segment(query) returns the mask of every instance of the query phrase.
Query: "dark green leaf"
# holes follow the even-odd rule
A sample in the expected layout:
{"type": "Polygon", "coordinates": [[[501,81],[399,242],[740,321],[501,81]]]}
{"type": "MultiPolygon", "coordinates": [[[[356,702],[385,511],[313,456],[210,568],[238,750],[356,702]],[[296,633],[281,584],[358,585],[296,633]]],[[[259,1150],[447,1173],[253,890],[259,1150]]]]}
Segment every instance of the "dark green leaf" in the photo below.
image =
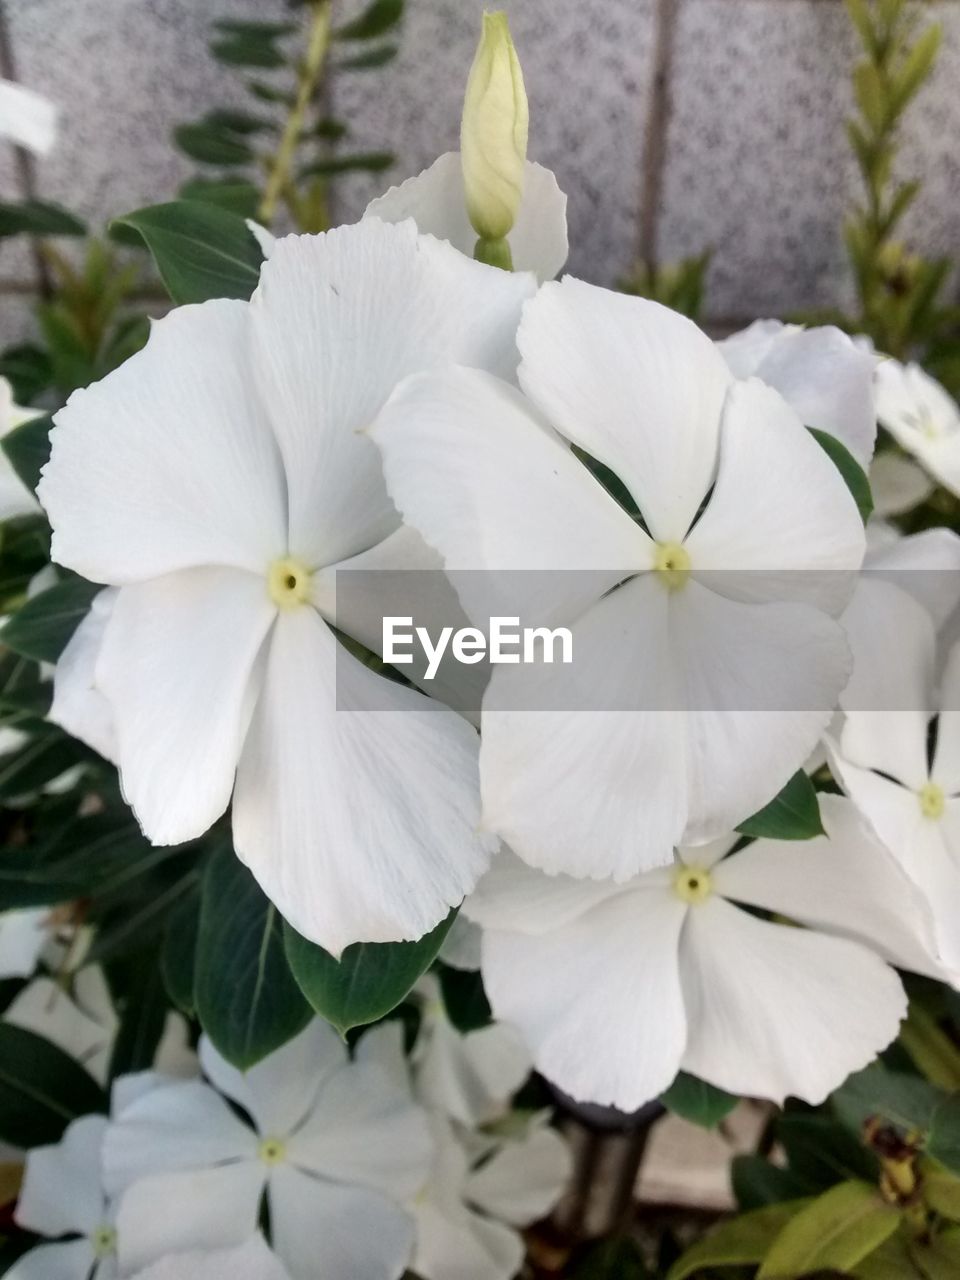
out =
{"type": "Polygon", "coordinates": [[[345,137],[349,131],[347,125],[341,121],[331,118],[321,119],[314,129],[314,134],[329,141],[338,141],[345,137]]]}
{"type": "Polygon", "coordinates": [[[219,108],[207,113],[201,123],[244,136],[251,136],[258,133],[275,131],[276,127],[272,121],[243,111],[225,108],[219,108]]]}
{"type": "Polygon", "coordinates": [[[49,433],[53,425],[52,416],[41,416],[25,423],[10,432],[0,440],[0,446],[23,483],[34,493],[39,482],[41,469],[49,459],[50,451],[49,433]]]}
{"type": "Polygon", "coordinates": [[[212,25],[217,31],[226,36],[244,37],[254,40],[270,40],[296,33],[298,29],[297,24],[271,21],[249,21],[230,19],[215,19],[212,25]]]}
{"type": "Polygon", "coordinates": [[[873,510],[873,499],[868,478],[863,469],[849,451],[834,435],[809,427],[811,433],[834,463],[840,473],[856,503],[862,519],[866,523],[873,510]]]}
{"type": "Polygon", "coordinates": [[[212,43],[210,47],[211,55],[222,63],[231,66],[252,67],[271,70],[285,66],[287,61],[284,55],[275,45],[271,39],[235,35],[212,43]]]}
{"type": "Polygon", "coordinates": [[[117,224],[133,228],[140,233],[154,257],[161,276],[174,302],[186,303],[224,297],[248,299],[257,285],[263,254],[243,218],[224,209],[197,201],[176,201],[139,210],[117,220],[117,224]]]}
{"type": "Polygon", "coordinates": [[[210,1039],[225,1059],[244,1071],[290,1040],[308,1023],[313,1013],[291,974],[284,951],[282,919],[229,845],[225,844],[212,854],[204,876],[196,959],[195,992],[197,1016],[210,1039]]]}
{"type": "Polygon", "coordinates": [[[395,160],[394,154],[387,152],[372,152],[346,155],[321,159],[307,165],[300,172],[301,178],[311,176],[329,176],[354,171],[382,172],[393,164],[395,160]]]}
{"type": "Polygon", "coordinates": [[[75,766],[85,760],[89,750],[63,733],[46,733],[32,739],[19,748],[0,756],[0,802],[9,804],[31,796],[75,766]]]}
{"type": "Polygon", "coordinates": [[[568,1280],[649,1280],[650,1273],[646,1267],[639,1246],[631,1239],[609,1239],[590,1246],[584,1256],[579,1258],[570,1275],[568,1280]]]}
{"type": "Polygon", "coordinates": [[[32,659],[55,663],[80,623],[86,615],[94,598],[103,588],[75,575],[71,575],[27,601],[0,631],[0,641],[15,652],[32,659]]]}
{"type": "Polygon", "coordinates": [[[386,44],[366,50],[355,56],[339,60],[337,64],[337,71],[356,71],[374,69],[384,66],[395,58],[399,52],[399,46],[392,44],[386,44]]]}
{"type": "Polygon", "coordinates": [[[960,1174],[960,1094],[952,1094],[941,1102],[934,1114],[932,1124],[925,1144],[927,1152],[955,1174],[960,1174]]]}
{"type": "Polygon", "coordinates": [[[378,37],[393,27],[402,18],[404,7],[404,0],[371,0],[370,4],[356,19],[336,29],[334,33],[336,38],[347,40],[364,40],[378,37]]]}
{"type": "Polygon", "coordinates": [[[879,1063],[874,1063],[852,1076],[831,1095],[834,1111],[843,1124],[856,1134],[860,1135],[867,1120],[875,1117],[904,1131],[915,1130],[927,1133],[933,1125],[937,1110],[948,1095],[919,1077],[889,1070],[879,1063]]]}
{"type": "Polygon", "coordinates": [[[738,1097],[725,1092],[681,1070],[671,1087],[661,1096],[661,1102],[672,1112],[693,1123],[706,1128],[713,1128],[732,1111],[739,1101],[738,1097]]]}
{"type": "Polygon", "coordinates": [[[168,866],[159,868],[153,876],[147,875],[143,885],[143,894],[131,902],[129,895],[107,895],[95,902],[90,918],[95,927],[95,934],[86,957],[89,963],[112,962],[140,952],[146,944],[160,944],[165,923],[171,912],[192,889],[198,876],[192,851],[185,857],[181,848],[168,866]]]}
{"type": "Polygon", "coordinates": [[[0,1022],[0,1139],[19,1147],[27,1148],[58,1142],[68,1123],[83,1115],[107,1110],[106,1096],[90,1075],[71,1057],[39,1035],[8,1023],[0,1022]]]}
{"type": "Polygon", "coordinates": [[[174,130],[174,138],[177,145],[185,154],[202,163],[230,166],[251,163],[255,153],[228,128],[212,123],[202,123],[183,125],[174,130]]]}
{"type": "Polygon", "coordinates": [[[56,204],[35,200],[28,200],[18,203],[0,203],[0,238],[25,233],[40,236],[62,235],[67,236],[84,236],[87,230],[85,224],[67,210],[56,204]]]}
{"type": "Polygon", "coordinates": [[[810,1189],[790,1171],[783,1169],[756,1155],[736,1155],[731,1164],[731,1182],[738,1206],[744,1212],[796,1199],[807,1194],[810,1189]]]}
{"type": "Polygon", "coordinates": [[[462,1034],[487,1026],[492,1021],[492,1012],[484,990],[480,972],[458,969],[441,963],[436,967],[447,1017],[462,1034]]]}
{"type": "Polygon", "coordinates": [[[781,840],[805,840],[824,834],[816,792],[806,773],[801,770],[796,773],[773,800],[757,813],[739,825],[737,829],[741,834],[757,838],[763,837],[781,840]]]}
{"type": "Polygon", "coordinates": [[[379,1020],[398,1005],[435,958],[456,914],[452,912],[436,928],[416,942],[380,943],[357,943],[346,948],[339,962],[318,946],[306,940],[287,923],[285,930],[286,953],[291,970],[306,998],[317,1012],[344,1034],[352,1028],[379,1020]]]}
{"type": "Polygon", "coordinates": [[[52,385],[52,369],[49,354],[41,347],[27,343],[6,349],[0,356],[0,376],[6,377],[12,385],[15,400],[22,404],[29,405],[44,391],[52,385]]]}
{"type": "Polygon", "coordinates": [[[853,1179],[875,1182],[878,1175],[877,1162],[873,1156],[850,1131],[827,1114],[798,1110],[787,1112],[780,1117],[776,1129],[777,1139],[785,1151],[790,1172],[803,1181],[805,1193],[822,1191],[841,1181],[853,1179]]]}
{"type": "Polygon", "coordinates": [[[244,218],[255,218],[260,202],[260,192],[252,183],[232,180],[218,181],[196,179],[184,184],[179,193],[180,199],[198,201],[211,204],[225,209],[244,218]]]}
{"type": "Polygon", "coordinates": [[[194,994],[197,945],[200,915],[200,891],[190,890],[170,913],[166,921],[161,952],[161,967],[166,989],[172,1001],[184,1013],[191,1016],[195,1013],[195,998],[194,994]]]}
{"type": "Polygon", "coordinates": [[[163,1036],[168,1008],[156,953],[136,956],[130,968],[129,980],[119,999],[120,1024],[110,1059],[109,1075],[112,1080],[117,1076],[150,1069],[154,1064],[157,1048],[163,1036]]]}

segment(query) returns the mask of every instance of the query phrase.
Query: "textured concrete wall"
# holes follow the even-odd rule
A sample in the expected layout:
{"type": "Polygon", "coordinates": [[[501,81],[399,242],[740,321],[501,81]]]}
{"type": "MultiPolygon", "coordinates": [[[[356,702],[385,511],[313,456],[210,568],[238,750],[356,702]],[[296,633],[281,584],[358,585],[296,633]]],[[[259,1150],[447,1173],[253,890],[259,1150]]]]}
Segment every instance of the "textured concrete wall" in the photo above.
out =
{"type": "MultiPolygon", "coordinates": [[[[840,0],[497,0],[509,9],[531,96],[531,155],[554,168],[571,199],[572,271],[600,283],[615,281],[640,250],[667,259],[715,247],[708,299],[710,317],[719,324],[843,301],[849,287],[839,233],[840,215],[858,189],[841,122],[851,106],[848,77],[854,44],[840,0]]],[[[243,101],[236,79],[208,58],[206,38],[211,17],[283,17],[286,0],[0,0],[2,68],[63,104],[63,138],[51,159],[26,167],[0,142],[0,194],[7,199],[33,193],[61,200],[96,222],[172,193],[193,167],[169,146],[170,128],[214,105],[243,101]]],[[[349,119],[357,147],[393,148],[399,158],[391,182],[416,172],[455,142],[463,83],[475,42],[483,0],[408,0],[401,55],[381,72],[336,76],[330,87],[334,108],[349,119]]],[[[960,0],[943,0],[936,6],[946,37],[937,73],[911,113],[902,167],[927,182],[906,229],[924,251],[960,252],[960,0]]],[[[28,247],[0,244],[0,341],[30,330],[29,298],[38,281],[28,247]]],[[[359,175],[340,182],[335,213],[351,220],[385,182],[359,175]]],[[[345,16],[360,7],[359,0],[341,0],[345,16]]]]}

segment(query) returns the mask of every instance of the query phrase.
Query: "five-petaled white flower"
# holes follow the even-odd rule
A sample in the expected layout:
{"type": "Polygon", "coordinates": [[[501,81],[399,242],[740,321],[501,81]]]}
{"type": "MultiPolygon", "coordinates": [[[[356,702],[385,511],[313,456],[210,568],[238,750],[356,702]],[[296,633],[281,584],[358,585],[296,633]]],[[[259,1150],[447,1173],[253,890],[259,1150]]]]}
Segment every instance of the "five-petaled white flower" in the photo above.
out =
{"type": "Polygon", "coordinates": [[[863,525],[848,489],[824,451],[779,394],[757,380],[735,381],[713,343],[693,323],[655,303],[612,293],[569,278],[545,285],[525,308],[519,331],[521,393],[489,375],[461,368],[414,376],[400,385],[370,430],[383,453],[388,486],[404,517],[441,553],[468,613],[482,624],[492,615],[522,615],[525,625],[567,625],[573,634],[573,665],[498,666],[484,696],[480,760],[484,821],[532,865],[576,875],[625,877],[670,860],[675,844],[698,844],[725,833],[768,802],[806,758],[826,725],[849,671],[849,654],[838,622],[864,551],[863,525]],[[586,455],[622,481],[620,505],[579,458],[586,455]]]}
{"type": "Polygon", "coordinates": [[[907,1003],[899,978],[886,962],[942,978],[926,903],[845,798],[825,795],[820,801],[827,836],[797,843],[761,839],[724,858],[735,838],[681,851],[674,866],[650,871],[620,885],[537,873],[507,851],[501,854],[463,908],[484,927],[482,976],[495,1014],[521,1029],[539,1070],[572,1097],[632,1111],[663,1091],[681,1068],[729,1092],[781,1101],[789,1094],[817,1104],[852,1071],[866,1064],[895,1037],[907,1003]],[[740,906],[768,911],[810,927],[801,929],[751,914],[740,906]]]}
{"type": "Polygon", "coordinates": [[[276,244],[251,302],[221,300],[180,308],[154,325],[148,347],[98,384],[75,394],[59,414],[39,492],[53,526],[53,557],[91,579],[118,587],[94,665],[95,686],[110,705],[124,793],[148,837],[157,844],[182,842],[208,829],[233,798],[234,845],[273,901],[300,932],[337,954],[352,941],[388,941],[421,937],[468,891],[488,862],[490,842],[477,834],[476,734],[464,720],[401,684],[385,680],[340,646],[333,628],[372,644],[363,622],[336,608],[337,568],[392,568],[436,562],[400,520],[385,490],[376,449],[361,435],[400,378],[416,370],[459,361],[510,376],[516,361],[514,336],[521,303],[535,289],[534,279],[481,266],[413,228],[370,220],[320,236],[290,237],[276,244]]]}
{"type": "Polygon", "coordinates": [[[395,1280],[403,1271],[413,1246],[413,1224],[399,1203],[414,1196],[425,1181],[432,1153],[423,1113],[376,1062],[350,1062],[345,1045],[328,1025],[316,1019],[300,1035],[244,1074],[227,1064],[205,1039],[201,1040],[201,1062],[211,1084],[190,1082],[154,1088],[121,1109],[104,1142],[105,1183],[117,1196],[121,1267],[128,1272],[170,1253],[242,1243],[256,1230],[263,1194],[267,1194],[272,1247],[295,1280],[312,1280],[315,1275],[362,1275],[367,1280],[395,1280]],[[248,1119],[241,1119],[220,1094],[237,1104],[248,1119]]]}
{"type": "Polygon", "coordinates": [[[906,451],[913,455],[939,483],[955,494],[960,494],[960,407],[940,384],[915,363],[902,364],[891,358],[880,361],[875,373],[877,413],[880,422],[906,451]]]}

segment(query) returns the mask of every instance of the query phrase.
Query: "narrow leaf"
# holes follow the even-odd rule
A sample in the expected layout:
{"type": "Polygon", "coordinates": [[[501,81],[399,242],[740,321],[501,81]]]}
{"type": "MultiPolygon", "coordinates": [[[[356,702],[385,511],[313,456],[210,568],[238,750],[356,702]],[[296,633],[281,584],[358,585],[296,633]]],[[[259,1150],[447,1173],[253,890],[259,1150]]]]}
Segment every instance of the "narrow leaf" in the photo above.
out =
{"type": "Polygon", "coordinates": [[[69,1122],[85,1114],[107,1111],[107,1100],[102,1090],[84,1068],[71,1057],[39,1035],[8,1023],[0,1022],[0,1139],[19,1147],[27,1148],[58,1142],[69,1122]]]}
{"type": "Polygon", "coordinates": [[[783,1277],[800,1276],[819,1271],[848,1271],[874,1251],[897,1230],[900,1224],[900,1211],[882,1200],[876,1188],[860,1181],[850,1181],[838,1184],[806,1206],[785,1225],[766,1255],[756,1280],[779,1280],[783,1277]]]}
{"type": "Polygon", "coordinates": [[[76,629],[87,613],[94,598],[103,588],[76,575],[71,575],[55,585],[28,600],[0,631],[0,641],[15,652],[32,659],[55,663],[76,629]]]}
{"type": "Polygon", "coordinates": [[[808,1200],[803,1199],[758,1209],[724,1222],[695,1244],[672,1266],[666,1280],[685,1280],[713,1267],[756,1265],[761,1262],[769,1247],[792,1218],[809,1204],[808,1200]]]}
{"type": "Polygon", "coordinates": [[[812,428],[808,429],[829,456],[839,471],[854,499],[865,524],[873,510],[873,499],[868,478],[863,469],[844,445],[834,435],[812,428]]]}
{"type": "Polygon", "coordinates": [[[29,200],[17,203],[0,203],[0,238],[25,233],[38,236],[52,236],[57,235],[77,237],[86,235],[87,229],[84,223],[67,210],[57,204],[36,200],[29,200]]]}
{"type": "Polygon", "coordinates": [[[824,833],[816,793],[806,773],[801,770],[792,777],[777,796],[755,815],[741,823],[737,829],[742,835],[784,840],[803,840],[813,838],[824,833]]]}
{"type": "Polygon", "coordinates": [[[354,20],[341,26],[334,31],[334,37],[343,40],[363,40],[375,38],[383,34],[399,22],[403,14],[404,0],[373,0],[366,9],[354,20]]]}

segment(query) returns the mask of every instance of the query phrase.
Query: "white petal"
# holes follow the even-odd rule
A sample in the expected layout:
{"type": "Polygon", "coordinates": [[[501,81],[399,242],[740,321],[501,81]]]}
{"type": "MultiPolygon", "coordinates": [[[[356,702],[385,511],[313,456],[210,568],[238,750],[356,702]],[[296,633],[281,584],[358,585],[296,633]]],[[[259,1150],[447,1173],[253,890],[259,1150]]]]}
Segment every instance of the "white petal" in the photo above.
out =
{"type": "Polygon", "coordinates": [[[596,905],[619,893],[621,887],[609,879],[583,880],[562,874],[546,875],[528,865],[505,847],[495,857],[490,868],[464,903],[463,914],[486,930],[540,935],[572,922],[596,905]]]}
{"type": "Polygon", "coordinates": [[[120,590],[104,638],[94,678],[113,709],[124,795],[149,839],[156,844],[174,844],[201,835],[223,812],[230,799],[236,767],[258,691],[257,659],[276,612],[262,578],[237,570],[204,568],[184,571],[120,590]]]}
{"type": "Polygon", "coordinates": [[[790,1094],[816,1106],[852,1072],[866,1065],[894,1039],[906,1010],[906,998],[897,974],[866,948],[850,941],[761,921],[716,897],[689,912],[679,958],[690,1033],[682,1064],[686,1070],[729,1092],[781,1102],[790,1094]]]}
{"type": "Polygon", "coordinates": [[[874,515],[879,518],[903,514],[924,502],[932,493],[935,486],[926,473],[913,462],[892,450],[887,450],[874,456],[869,473],[869,481],[874,504],[874,515]]]}
{"type": "Polygon", "coordinates": [[[865,549],[863,526],[857,507],[837,468],[794,412],[778,394],[754,379],[732,388],[724,412],[718,478],[707,506],[685,543],[695,571],[710,571],[712,589],[736,599],[804,600],[838,614],[849,599],[865,549]]]}
{"type": "Polygon", "coordinates": [[[863,566],[870,571],[868,576],[890,581],[913,596],[930,614],[937,629],[941,628],[960,603],[960,537],[951,529],[936,528],[900,538],[881,549],[868,552],[863,566]]]}
{"type": "Polygon", "coordinates": [[[572,1169],[570,1150],[559,1134],[550,1129],[538,1129],[525,1138],[507,1143],[469,1177],[465,1189],[465,1196],[469,1202],[493,1217],[518,1227],[524,1227],[545,1216],[555,1204],[567,1186],[572,1169]]]}
{"type": "Polygon", "coordinates": [[[758,319],[745,328],[716,343],[717,347],[736,379],[746,379],[756,374],[762,362],[784,335],[802,332],[800,326],[786,325],[781,321],[770,319],[758,319]]]}
{"type": "Polygon", "coordinates": [[[678,703],[687,709],[683,717],[688,794],[688,823],[679,844],[699,844],[724,834],[765,805],[803,765],[827,725],[850,670],[849,655],[842,628],[829,617],[805,605],[788,603],[746,604],[732,601],[692,580],[671,596],[670,623],[678,703]]]}
{"type": "Polygon", "coordinates": [[[449,967],[470,972],[477,972],[480,968],[480,946],[481,938],[480,929],[461,911],[454,921],[444,940],[439,953],[439,959],[449,967]]]}
{"type": "Polygon", "coordinates": [[[0,979],[16,977],[24,978],[32,976],[36,969],[40,955],[49,937],[46,925],[50,915],[49,907],[11,911],[0,913],[0,979]]]}
{"type": "Polygon", "coordinates": [[[391,1082],[394,1088],[412,1098],[411,1082],[405,1046],[405,1029],[402,1020],[398,1017],[385,1020],[364,1031],[354,1048],[354,1062],[376,1064],[391,1082]]]}
{"type": "Polygon", "coordinates": [[[912,452],[925,440],[950,437],[960,431],[960,409],[942,386],[913,362],[905,365],[887,357],[877,367],[875,376],[878,418],[883,426],[906,448],[912,452]]]}
{"type": "Polygon", "coordinates": [[[94,1250],[88,1239],[77,1239],[62,1243],[39,1245],[18,1259],[4,1274],[6,1280],[87,1280],[94,1262],[94,1250]]]}
{"type": "Polygon", "coordinates": [[[949,652],[940,685],[936,748],[931,773],[932,779],[951,795],[960,794],[960,643],[956,643],[949,652]]]}
{"type": "Polygon", "coordinates": [[[850,800],[826,794],[819,799],[826,836],[801,842],[760,839],[713,868],[715,890],[727,898],[783,915],[813,928],[850,938],[877,952],[891,964],[938,978],[945,976],[938,962],[932,915],[926,901],[865,823],[850,800]]]}
{"type": "Polygon", "coordinates": [[[714,345],[691,321],[654,302],[604,290],[567,276],[561,283],[547,283],[525,309],[517,340],[522,357],[520,384],[560,433],[611,469],[625,484],[637,503],[653,536],[659,541],[679,541],[685,536],[713,479],[716,463],[721,410],[732,377],[714,345]]]}
{"type": "Polygon", "coordinates": [[[198,565],[229,565],[259,572],[286,549],[283,484],[278,452],[252,378],[248,305],[240,301],[219,300],[178,308],[153,325],[147,346],[100,382],[73,394],[56,416],[50,461],[44,467],[38,495],[53,524],[52,557],[92,580],[119,585],[198,565]]]}
{"type": "Polygon", "coordinates": [[[116,1194],[148,1175],[234,1163],[254,1160],[257,1148],[256,1135],[234,1113],[215,1091],[203,1083],[193,1081],[171,1084],[150,1090],[131,1103],[108,1129],[103,1146],[104,1183],[110,1194],[116,1194]]]}
{"type": "Polygon", "coordinates": [[[416,1274],[427,1280],[513,1280],[522,1266],[526,1251],[519,1233],[498,1223],[487,1221],[477,1214],[467,1211],[451,1216],[434,1203],[416,1204],[417,1242],[413,1263],[416,1274]]]}
{"type": "Polygon", "coordinates": [[[118,592],[108,587],[95,597],[87,614],[64,649],[57,663],[54,678],[54,695],[48,718],[112,762],[116,761],[118,750],[112,712],[109,703],[95,683],[95,669],[100,653],[106,628],[111,617],[118,592]]]}
{"type": "Polygon", "coordinates": [[[294,1277],[328,1276],[361,1277],[365,1280],[398,1280],[409,1260],[414,1240],[414,1222],[402,1209],[377,1192],[315,1179],[286,1164],[273,1169],[268,1191],[273,1244],[278,1255],[294,1277]]]}
{"type": "Polygon", "coordinates": [[[122,1274],[126,1275],[151,1264],[168,1254],[241,1245],[256,1231],[266,1169],[259,1161],[247,1160],[217,1167],[148,1176],[138,1181],[121,1196],[117,1213],[118,1255],[122,1274]]]}
{"type": "Polygon", "coordinates": [[[48,155],[54,146],[57,132],[58,110],[54,104],[33,90],[7,80],[0,80],[0,136],[42,157],[48,155]]]}
{"type": "Polygon", "coordinates": [[[513,387],[474,370],[454,369],[412,378],[398,388],[369,432],[381,448],[388,487],[403,515],[441,555],[448,570],[485,571],[451,575],[468,613],[482,627],[493,616],[520,615],[534,624],[571,620],[629,572],[652,564],[650,541],[513,387]]]}
{"type": "Polygon", "coordinates": [[[574,664],[498,666],[484,698],[481,779],[485,826],[499,834],[525,861],[544,870],[580,876],[624,878],[644,869],[669,862],[687,821],[687,783],[684,759],[684,725],[672,680],[674,637],[670,634],[668,593],[654,574],[644,574],[604,598],[572,626],[574,664]]]}
{"type": "Polygon", "coordinates": [[[266,1244],[262,1236],[256,1235],[243,1244],[225,1249],[171,1254],[144,1270],[137,1273],[133,1280],[288,1280],[288,1273],[266,1244]]]}
{"type": "Polygon", "coordinates": [[[839,701],[846,715],[839,743],[843,756],[853,764],[876,769],[917,790],[927,781],[927,728],[930,717],[935,643],[934,625],[928,613],[899,587],[870,577],[859,579],[854,596],[842,619],[854,659],[853,674],[839,701]]]}
{"type": "Polygon", "coordinates": [[[381,1191],[399,1201],[414,1197],[427,1179],[432,1151],[424,1113],[412,1102],[408,1084],[396,1082],[377,1062],[356,1062],[331,1077],[322,1085],[314,1109],[288,1143],[288,1158],[292,1164],[325,1180],[337,1181],[381,1191]]]}
{"type": "Polygon", "coordinates": [[[379,459],[370,441],[357,432],[370,424],[397,383],[410,373],[448,363],[462,363],[510,376],[517,362],[514,341],[521,305],[534,289],[533,279],[480,265],[430,237],[418,237],[412,221],[393,227],[373,218],[317,236],[292,236],[279,240],[264,267],[251,306],[259,378],[286,464],[290,511],[290,552],[312,565],[331,564],[372,546],[395,528],[398,520],[384,488],[379,459]]]}
{"type": "Polygon", "coordinates": [[[754,371],[759,379],[779,392],[798,415],[805,426],[826,432],[840,440],[862,466],[867,466],[873,453],[876,434],[876,416],[873,392],[873,376],[877,361],[875,356],[856,346],[849,336],[832,326],[803,330],[784,330],[754,371]]]}
{"type": "Polygon", "coordinates": [[[563,926],[538,936],[488,931],[483,940],[483,980],[496,1016],[519,1027],[541,1072],[576,1100],[615,1106],[629,1113],[659,1094],[675,1077],[688,1033],[678,971],[678,944],[687,908],[664,881],[667,871],[648,873],[618,895],[563,926]]]}
{"type": "Polygon", "coordinates": [[[318,1092],[327,1080],[343,1069],[348,1060],[346,1046],[331,1026],[320,1019],[313,1019],[303,1031],[243,1074],[225,1060],[206,1036],[200,1038],[200,1058],[204,1073],[216,1087],[249,1113],[263,1136],[286,1137],[299,1125],[315,1104],[318,1092]]]}
{"type": "Polygon", "coordinates": [[[36,978],[16,996],[4,1014],[4,1020],[40,1035],[77,1060],[102,1084],[105,1077],[115,1029],[88,1015],[60,985],[49,978],[42,976],[36,978]]]}
{"type": "Polygon", "coordinates": [[[452,712],[370,671],[341,647],[323,621],[308,607],[282,615],[273,632],[263,691],[240,763],[233,812],[234,845],[271,899],[298,931],[337,955],[351,942],[415,939],[433,927],[471,889],[489,861],[491,842],[479,837],[475,731],[452,712]]]}
{"type": "Polygon", "coordinates": [[[90,1115],[73,1122],[67,1127],[60,1143],[34,1149],[28,1153],[24,1180],[14,1217],[19,1226],[42,1235],[57,1236],[73,1232],[87,1234],[103,1221],[105,1206],[100,1174],[101,1149],[107,1124],[106,1117],[90,1115]]]}
{"type": "MultiPolygon", "coordinates": [[[[447,152],[421,173],[390,189],[367,206],[363,217],[375,217],[391,224],[413,218],[420,232],[448,242],[471,258],[478,238],[467,213],[460,152],[447,152]]],[[[566,197],[560,190],[552,171],[528,160],[525,164],[523,195],[517,219],[508,237],[515,271],[532,271],[540,281],[551,279],[561,270],[567,258],[566,197]]]]}

